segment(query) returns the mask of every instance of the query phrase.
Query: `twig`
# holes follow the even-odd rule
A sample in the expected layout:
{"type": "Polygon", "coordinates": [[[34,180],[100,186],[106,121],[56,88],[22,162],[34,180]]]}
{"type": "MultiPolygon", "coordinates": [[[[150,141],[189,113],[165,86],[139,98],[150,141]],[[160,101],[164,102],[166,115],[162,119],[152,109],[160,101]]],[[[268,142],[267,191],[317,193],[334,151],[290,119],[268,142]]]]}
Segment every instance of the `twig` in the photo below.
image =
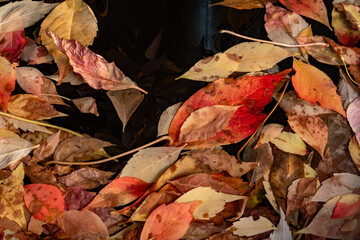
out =
{"type": "Polygon", "coordinates": [[[162,137],[157,139],[149,143],[135,149],[131,150],[127,152],[116,155],[109,158],[104,159],[95,161],[83,162],[69,162],[55,161],[51,161],[44,163],[47,165],[51,164],[70,165],[91,165],[104,163],[110,161],[115,160],[118,158],[120,158],[138,151],[153,145],[157,143],[162,141],[167,140],[169,141],[169,145],[170,147],[173,143],[173,139],[169,136],[164,136],[162,137]]]}
{"type": "Polygon", "coordinates": [[[56,97],[64,99],[68,101],[72,101],[72,99],[68,98],[67,97],[55,94],[42,94],[42,96],[56,97]]]}
{"type": "Polygon", "coordinates": [[[2,115],[11,118],[21,121],[30,123],[38,125],[52,128],[64,131],[65,132],[69,133],[76,136],[82,137],[84,136],[76,132],[69,129],[54,125],[47,123],[34,120],[31,120],[14,115],[7,113],[1,112],[0,110],[0,115],[2,115]]]}
{"type": "Polygon", "coordinates": [[[264,40],[254,38],[242,35],[231,31],[225,30],[220,30],[220,33],[225,33],[241,38],[253,41],[265,43],[281,46],[286,47],[299,47],[316,46],[314,45],[320,46],[324,46],[328,47],[330,45],[326,43],[317,43],[299,44],[288,44],[276,42],[264,40]]]}
{"type": "MultiPolygon", "coordinates": [[[[275,110],[280,103],[284,95],[289,83],[287,80],[283,91],[278,101],[274,107],[268,115],[267,115],[262,124],[263,125],[275,110]]],[[[240,160],[240,154],[251,140],[253,138],[260,128],[260,126],[250,137],[240,149],[238,150],[237,155],[237,159],[240,160]]]]}

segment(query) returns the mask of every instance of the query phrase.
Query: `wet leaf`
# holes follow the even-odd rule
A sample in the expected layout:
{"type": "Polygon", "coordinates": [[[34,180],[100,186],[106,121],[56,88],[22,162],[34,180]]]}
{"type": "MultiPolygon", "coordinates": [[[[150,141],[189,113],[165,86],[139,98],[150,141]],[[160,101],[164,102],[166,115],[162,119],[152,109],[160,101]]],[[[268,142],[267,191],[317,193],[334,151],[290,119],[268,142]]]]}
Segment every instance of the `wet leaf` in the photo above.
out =
{"type": "Polygon", "coordinates": [[[20,1],[16,2],[13,2],[1,7],[0,14],[0,33],[12,32],[18,30],[31,26],[45,16],[50,10],[54,8],[57,4],[52,4],[36,1],[20,1]]]}
{"type": "Polygon", "coordinates": [[[345,112],[342,106],[341,98],[336,92],[337,88],[332,81],[325,73],[313,66],[294,59],[294,63],[293,66],[297,73],[292,77],[292,82],[294,87],[300,98],[304,99],[311,103],[319,102],[322,107],[330,109],[338,112],[344,116],[346,116],[345,112]]]}
{"type": "Polygon", "coordinates": [[[99,116],[99,114],[97,108],[96,100],[94,98],[90,97],[85,97],[81,98],[75,99],[72,100],[76,107],[83,113],[89,113],[93,114],[97,116],[99,116]]]}
{"type": "Polygon", "coordinates": [[[223,130],[219,132],[214,136],[205,140],[188,142],[186,148],[190,148],[194,145],[194,148],[207,147],[229,144],[237,142],[248,136],[258,128],[264,119],[265,115],[260,112],[265,105],[271,101],[271,94],[276,85],[284,76],[288,74],[289,70],[286,70],[280,73],[261,76],[247,76],[237,79],[220,79],[199,90],[182,105],[175,116],[169,128],[169,136],[173,138],[175,145],[185,144],[179,140],[181,132],[181,128],[190,114],[202,108],[215,105],[236,106],[240,106],[223,130]]]}
{"type": "Polygon", "coordinates": [[[179,155],[182,149],[181,147],[152,147],[145,149],[141,150],[137,153],[129,160],[127,164],[123,169],[119,176],[119,177],[123,177],[128,176],[138,178],[146,182],[151,183],[155,182],[159,178],[163,172],[167,169],[175,162],[179,155]]]}
{"type": "Polygon", "coordinates": [[[58,221],[58,217],[62,215],[64,211],[65,204],[64,199],[60,190],[56,187],[52,185],[44,184],[29,184],[24,186],[25,192],[24,200],[27,208],[32,214],[34,218],[49,223],[55,223],[58,221]]]}
{"type": "Polygon", "coordinates": [[[263,8],[264,8],[264,5],[268,2],[275,2],[278,0],[245,0],[241,1],[235,0],[223,0],[223,1],[216,3],[212,4],[211,6],[219,5],[234,8],[240,10],[246,9],[263,8]]]}
{"type": "Polygon", "coordinates": [[[350,103],[347,109],[347,118],[352,129],[356,135],[357,142],[360,143],[360,116],[359,118],[360,110],[359,112],[360,106],[360,97],[358,97],[351,103],[350,103]]]}
{"type": "Polygon", "coordinates": [[[38,69],[30,67],[19,67],[15,69],[16,75],[16,81],[25,92],[36,95],[36,96],[41,97],[41,86],[43,83],[42,77],[43,75],[38,69]]]}
{"type": "Polygon", "coordinates": [[[175,202],[168,205],[163,204],[152,212],[145,223],[143,230],[142,229],[140,240],[146,240],[155,237],[158,239],[164,239],[173,240],[180,239],[186,233],[192,219],[192,215],[194,211],[199,205],[202,202],[197,202],[179,203],[175,202]]]}
{"type": "Polygon", "coordinates": [[[349,143],[348,147],[351,157],[360,172],[360,146],[358,142],[357,142],[355,137],[356,136],[352,137],[349,143]]]}
{"type": "Polygon", "coordinates": [[[327,13],[326,7],[323,1],[324,0],[279,0],[285,7],[294,12],[304,16],[308,17],[321,23],[322,23],[327,26],[331,29],[328,18],[327,13]]]}
{"type": "Polygon", "coordinates": [[[280,149],[286,152],[302,155],[302,156],[307,154],[308,152],[306,149],[306,145],[300,137],[296,133],[286,132],[283,131],[273,139],[270,141],[280,149]]]}
{"type": "Polygon", "coordinates": [[[323,158],[325,149],[328,139],[328,128],[324,121],[320,117],[316,116],[298,116],[288,116],[288,120],[289,124],[294,131],[306,142],[316,150],[323,158]]]}
{"type": "Polygon", "coordinates": [[[81,0],[66,0],[51,11],[51,12],[44,20],[41,24],[40,32],[40,36],[43,44],[52,55],[59,69],[59,82],[61,83],[64,78],[70,71],[69,59],[60,51],[58,49],[52,38],[46,34],[46,30],[49,29],[53,30],[60,38],[72,39],[77,41],[86,47],[92,44],[94,39],[96,36],[98,28],[97,24],[97,20],[93,12],[87,4],[81,0]]]}
{"type": "Polygon", "coordinates": [[[15,80],[16,76],[15,75],[15,71],[11,65],[9,61],[2,57],[0,57],[0,70],[2,74],[1,73],[0,80],[0,107],[2,111],[6,111],[8,107],[8,103],[10,96],[12,92],[15,88],[15,80]]]}
{"type": "Polygon", "coordinates": [[[37,147],[32,144],[26,140],[18,137],[9,137],[11,138],[0,139],[0,146],[1,144],[0,153],[0,169],[4,168],[10,164],[19,160],[28,155],[33,149],[37,147]]]}
{"type": "Polygon", "coordinates": [[[12,32],[8,32],[0,34],[0,55],[8,60],[9,62],[14,63],[18,63],[20,56],[21,55],[25,45],[26,44],[25,35],[24,29],[20,29],[12,32]]]}
{"type": "Polygon", "coordinates": [[[173,105],[169,107],[161,114],[158,124],[158,132],[157,136],[167,135],[171,122],[177,111],[180,107],[182,103],[180,102],[178,103],[173,105]]]}
{"type": "Polygon", "coordinates": [[[123,131],[124,133],[125,129],[127,123],[131,116],[142,102],[144,98],[144,94],[135,89],[123,89],[125,90],[111,91],[107,92],[107,94],[111,101],[123,125],[123,131]]]}
{"type": "Polygon", "coordinates": [[[87,167],[85,167],[74,171],[70,174],[59,178],[59,182],[60,181],[64,184],[69,187],[80,186],[85,189],[92,189],[98,187],[98,186],[107,184],[111,181],[107,180],[112,177],[114,173],[112,172],[107,172],[103,171],[93,168],[87,167]]]}
{"type": "Polygon", "coordinates": [[[332,198],[336,196],[341,195],[348,193],[352,193],[353,191],[354,190],[360,188],[360,177],[356,175],[348,173],[334,173],[334,176],[325,180],[322,182],[320,187],[312,199],[313,202],[326,202],[332,198]]]}
{"type": "MultiPolygon", "coordinates": [[[[74,72],[80,74],[83,78],[86,83],[92,88],[97,89],[111,90],[112,91],[133,88],[144,91],[135,85],[136,84],[126,77],[121,70],[116,67],[114,63],[109,63],[101,56],[96,54],[89,49],[84,46],[79,42],[75,40],[69,40],[62,38],[58,37],[55,33],[48,29],[47,33],[54,41],[57,47],[62,52],[67,56],[72,67],[74,72]],[[85,59],[84,56],[88,56],[85,59]]],[[[61,75],[58,81],[61,81],[61,75]]]]}
{"type": "Polygon", "coordinates": [[[100,218],[94,213],[88,210],[80,211],[74,210],[64,211],[63,220],[64,232],[73,239],[94,239],[92,240],[99,239],[97,240],[109,239],[109,235],[108,230],[106,226],[100,218]]]}
{"type": "Polygon", "coordinates": [[[253,217],[248,217],[240,218],[240,220],[236,222],[234,222],[232,227],[236,228],[233,232],[233,234],[240,236],[248,236],[246,237],[252,236],[272,230],[277,228],[266,218],[261,216],[260,217],[260,218],[256,220],[253,219],[253,217]]]}
{"type": "Polygon", "coordinates": [[[238,200],[244,199],[247,197],[243,196],[233,195],[221,193],[214,190],[210,187],[197,187],[187,192],[180,197],[175,201],[178,203],[186,203],[196,201],[200,201],[202,202],[196,209],[193,214],[195,219],[204,220],[208,220],[213,217],[224,209],[226,202],[232,202],[238,200]]]}
{"type": "Polygon", "coordinates": [[[74,162],[75,161],[85,161],[94,160],[103,157],[105,153],[102,153],[100,150],[105,147],[112,146],[112,144],[108,142],[99,139],[88,137],[81,137],[75,136],[73,137],[67,138],[58,145],[55,149],[53,159],[56,161],[74,162]]]}
{"type": "Polygon", "coordinates": [[[131,177],[121,177],[114,180],[104,187],[98,194],[84,209],[89,209],[97,207],[114,207],[121,206],[127,204],[136,199],[145,193],[150,186],[150,184],[143,181],[143,180],[131,177]]]}

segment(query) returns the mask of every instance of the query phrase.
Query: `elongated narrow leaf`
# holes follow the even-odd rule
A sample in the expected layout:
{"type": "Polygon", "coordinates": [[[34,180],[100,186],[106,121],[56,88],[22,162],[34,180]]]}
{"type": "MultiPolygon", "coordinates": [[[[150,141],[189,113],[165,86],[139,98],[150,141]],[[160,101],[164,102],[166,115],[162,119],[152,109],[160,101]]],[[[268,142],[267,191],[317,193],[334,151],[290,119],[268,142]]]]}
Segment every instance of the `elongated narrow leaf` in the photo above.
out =
{"type": "Polygon", "coordinates": [[[12,32],[18,30],[31,26],[42,18],[52,9],[58,4],[54,4],[44,3],[40,1],[33,1],[27,0],[25,1],[21,1],[13,2],[1,7],[0,14],[0,33],[12,32]]]}
{"type": "Polygon", "coordinates": [[[31,151],[37,147],[32,144],[26,140],[18,137],[11,137],[9,138],[1,139],[0,142],[1,147],[0,150],[0,169],[4,168],[8,165],[14,162],[19,160],[24,157],[28,155],[31,151]]]}
{"type": "Polygon", "coordinates": [[[90,7],[82,0],[66,0],[55,8],[44,20],[41,25],[40,34],[43,45],[45,45],[48,50],[52,55],[59,69],[59,82],[61,83],[65,76],[69,73],[70,69],[69,61],[66,56],[57,49],[56,44],[46,33],[47,28],[52,30],[61,38],[71,39],[76,40],[86,47],[92,44],[94,39],[96,36],[98,28],[96,18],[90,7]]]}
{"type": "Polygon", "coordinates": [[[15,71],[9,61],[2,57],[0,57],[0,69],[1,73],[0,78],[0,107],[2,111],[6,111],[8,106],[8,101],[12,92],[15,88],[15,78],[16,80],[15,71]]]}
{"type": "Polygon", "coordinates": [[[171,122],[177,111],[180,107],[182,103],[181,102],[168,107],[161,115],[158,124],[158,134],[157,136],[167,135],[171,122]]]}
{"type": "Polygon", "coordinates": [[[263,8],[266,3],[269,2],[275,2],[278,0],[244,0],[240,1],[236,0],[223,0],[223,1],[216,3],[215,3],[210,6],[219,5],[234,8],[240,10],[246,9],[263,8]]]}
{"type": "Polygon", "coordinates": [[[248,217],[240,218],[239,221],[233,223],[233,226],[236,230],[233,231],[233,234],[240,236],[251,236],[266,232],[277,228],[266,218],[261,216],[260,217],[260,218],[256,220],[253,219],[253,217],[248,217]]]}
{"type": "Polygon", "coordinates": [[[293,85],[300,98],[304,99],[312,103],[318,102],[322,107],[330,109],[336,111],[344,116],[346,116],[345,112],[342,105],[341,98],[336,92],[337,89],[330,78],[323,72],[315,67],[309,64],[304,63],[298,60],[294,59],[294,63],[293,66],[296,71],[296,73],[292,78],[293,85]]]}
{"type": "Polygon", "coordinates": [[[179,155],[182,149],[181,147],[154,147],[141,150],[132,157],[124,168],[119,176],[124,177],[126,176],[139,178],[146,182],[151,183],[155,182],[165,170],[171,166],[175,162],[179,155]]]}

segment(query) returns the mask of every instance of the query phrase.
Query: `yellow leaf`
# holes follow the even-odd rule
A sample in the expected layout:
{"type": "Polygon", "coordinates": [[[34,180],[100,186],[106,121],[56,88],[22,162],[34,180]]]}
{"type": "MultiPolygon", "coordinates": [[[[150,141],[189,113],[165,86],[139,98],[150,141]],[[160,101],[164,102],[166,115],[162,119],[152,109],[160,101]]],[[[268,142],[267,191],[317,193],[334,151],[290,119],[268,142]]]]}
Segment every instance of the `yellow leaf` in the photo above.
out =
{"type": "Polygon", "coordinates": [[[89,6],[81,0],[67,0],[52,10],[52,11],[44,20],[41,25],[40,34],[42,42],[52,55],[59,69],[59,81],[60,83],[70,70],[70,66],[68,58],[62,53],[58,49],[51,38],[44,32],[49,28],[53,31],[61,38],[72,39],[76,40],[86,47],[92,44],[98,29],[96,17],[89,6]]]}
{"type": "Polygon", "coordinates": [[[0,129],[0,138],[2,137],[6,138],[11,137],[19,137],[17,134],[12,131],[5,129],[0,129]]]}
{"type": "Polygon", "coordinates": [[[306,149],[306,145],[302,139],[295,133],[285,132],[281,132],[278,136],[270,141],[270,142],[274,144],[280,149],[286,152],[287,152],[304,156],[309,152],[306,149]]]}
{"type": "Polygon", "coordinates": [[[267,143],[275,138],[280,134],[284,127],[283,125],[278,124],[274,123],[270,123],[270,124],[265,125],[261,132],[258,143],[256,145],[254,148],[255,149],[261,145],[267,143]]]}

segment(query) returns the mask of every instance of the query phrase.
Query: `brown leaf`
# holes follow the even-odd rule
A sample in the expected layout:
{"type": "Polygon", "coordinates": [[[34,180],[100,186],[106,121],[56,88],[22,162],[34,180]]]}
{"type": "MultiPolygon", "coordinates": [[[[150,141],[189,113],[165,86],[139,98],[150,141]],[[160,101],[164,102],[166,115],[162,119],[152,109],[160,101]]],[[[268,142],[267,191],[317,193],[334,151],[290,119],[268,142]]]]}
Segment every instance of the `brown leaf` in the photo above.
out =
{"type": "Polygon", "coordinates": [[[104,185],[110,182],[108,179],[112,177],[114,173],[102,171],[97,169],[88,167],[85,167],[78,170],[74,171],[70,174],[59,178],[59,182],[60,181],[64,184],[69,187],[78,186],[80,186],[85,189],[92,189],[97,187],[101,185],[104,185]]]}
{"type": "Polygon", "coordinates": [[[334,159],[331,153],[330,148],[327,148],[324,155],[324,158],[320,160],[320,161],[316,169],[316,171],[320,181],[322,181],[332,176],[334,172],[335,173],[336,173],[340,172],[338,168],[337,164],[334,159]]]}
{"type": "Polygon", "coordinates": [[[33,153],[33,156],[39,160],[43,160],[50,156],[54,153],[55,149],[59,143],[60,137],[60,131],[58,131],[58,132],[51,135],[48,138],[41,142],[39,148],[35,149],[33,153]]]}
{"type": "Polygon", "coordinates": [[[254,170],[251,179],[250,184],[254,184],[255,182],[263,177],[269,173],[272,166],[274,157],[272,151],[271,147],[269,143],[267,143],[260,145],[256,150],[256,163],[258,163],[258,165],[254,170]]]}
{"type": "Polygon", "coordinates": [[[64,197],[65,203],[65,210],[80,210],[90,203],[93,198],[95,197],[96,193],[92,192],[85,191],[82,187],[78,186],[74,186],[76,187],[69,187],[65,188],[66,192],[65,199],[64,197]]]}
{"type": "Polygon", "coordinates": [[[340,80],[338,84],[338,90],[340,97],[341,95],[343,105],[345,110],[346,110],[350,103],[356,99],[360,94],[357,87],[352,83],[349,81],[351,81],[345,73],[341,70],[340,73],[340,80]]]}
{"type": "Polygon", "coordinates": [[[246,9],[263,8],[264,8],[264,5],[268,2],[277,2],[277,0],[244,0],[240,1],[236,0],[223,0],[223,1],[209,5],[212,6],[219,5],[234,8],[240,10],[246,9]]]}
{"type": "Polygon", "coordinates": [[[55,108],[44,100],[34,95],[28,94],[18,94],[10,97],[8,105],[8,111],[13,114],[22,117],[35,120],[39,120],[48,119],[54,117],[58,115],[58,111],[55,110],[55,108]]]}
{"type": "Polygon", "coordinates": [[[56,148],[54,153],[54,157],[53,157],[55,161],[64,161],[68,162],[81,161],[87,161],[97,159],[102,157],[106,155],[100,151],[97,151],[105,147],[112,146],[112,144],[108,142],[103,141],[99,139],[88,137],[81,137],[75,136],[66,139],[59,144],[56,148]]]}
{"type": "Polygon", "coordinates": [[[43,80],[43,84],[41,86],[41,92],[42,94],[41,98],[47,101],[47,102],[51,104],[62,105],[66,105],[62,99],[59,95],[56,89],[55,85],[51,79],[44,77],[41,79],[43,80]]]}
{"type": "Polygon", "coordinates": [[[35,65],[45,63],[50,63],[53,59],[52,57],[44,46],[36,46],[35,41],[27,37],[26,38],[26,43],[22,53],[20,57],[22,60],[28,62],[29,65],[35,65]]]}
{"type": "Polygon", "coordinates": [[[33,94],[39,97],[41,97],[41,86],[43,83],[43,78],[42,80],[43,75],[38,69],[31,67],[18,67],[15,69],[16,75],[16,80],[17,82],[24,91],[30,94],[33,94]]]}
{"type": "Polygon", "coordinates": [[[97,108],[96,100],[94,98],[90,97],[85,97],[81,98],[75,99],[72,100],[76,107],[83,113],[89,113],[93,114],[97,116],[99,116],[99,114],[97,108]]]}
{"type": "Polygon", "coordinates": [[[51,171],[45,167],[37,164],[38,165],[34,165],[25,167],[25,172],[26,174],[30,179],[32,183],[40,183],[56,185],[57,181],[57,180],[51,171]]]}
{"type": "Polygon", "coordinates": [[[334,29],[335,34],[340,44],[347,46],[354,47],[357,42],[359,41],[360,37],[360,31],[359,31],[352,29],[352,25],[351,24],[346,18],[346,16],[344,12],[338,10],[334,7],[332,11],[332,25],[334,29]]]}

